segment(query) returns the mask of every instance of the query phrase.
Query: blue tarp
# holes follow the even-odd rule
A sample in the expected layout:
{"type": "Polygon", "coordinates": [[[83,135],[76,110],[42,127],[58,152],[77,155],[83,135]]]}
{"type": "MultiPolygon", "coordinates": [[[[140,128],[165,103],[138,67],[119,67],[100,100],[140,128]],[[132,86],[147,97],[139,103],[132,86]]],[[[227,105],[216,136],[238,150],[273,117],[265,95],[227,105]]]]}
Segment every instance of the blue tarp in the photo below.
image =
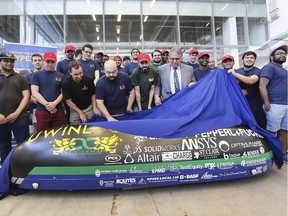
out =
{"type": "Polygon", "coordinates": [[[194,85],[190,87],[186,87],[181,91],[167,99],[161,106],[122,117],[127,120],[115,122],[95,122],[88,124],[113,129],[126,133],[152,137],[167,138],[173,138],[191,136],[201,133],[222,128],[227,128],[240,125],[247,125],[254,131],[263,135],[273,151],[274,155],[274,160],[279,168],[283,165],[282,151],[279,139],[269,132],[263,129],[258,125],[246,100],[236,80],[232,74],[223,69],[217,69],[214,73],[210,73],[194,85]]]}
{"type": "MultiPolygon", "coordinates": [[[[281,144],[278,139],[271,133],[261,128],[258,125],[242,92],[238,84],[233,75],[222,69],[218,69],[214,73],[210,73],[194,85],[186,88],[166,100],[161,106],[148,110],[124,116],[122,121],[112,122],[93,122],[88,124],[116,130],[126,133],[144,136],[163,138],[173,138],[191,136],[204,132],[241,125],[247,125],[254,131],[263,135],[273,151],[274,155],[274,160],[279,168],[283,165],[281,144]]],[[[3,167],[0,171],[0,194],[6,194],[9,190],[9,181],[8,170],[9,162],[5,161],[3,167]]]]}

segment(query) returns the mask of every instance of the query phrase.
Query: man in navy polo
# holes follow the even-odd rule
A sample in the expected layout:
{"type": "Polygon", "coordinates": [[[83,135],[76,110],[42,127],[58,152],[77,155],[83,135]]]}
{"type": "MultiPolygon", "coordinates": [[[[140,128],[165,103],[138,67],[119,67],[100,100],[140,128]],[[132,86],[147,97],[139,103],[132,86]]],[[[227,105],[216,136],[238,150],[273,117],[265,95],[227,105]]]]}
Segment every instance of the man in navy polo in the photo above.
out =
{"type": "Polygon", "coordinates": [[[123,73],[118,73],[116,62],[112,60],[108,60],[104,65],[105,72],[105,76],[101,77],[98,81],[96,85],[96,96],[97,106],[100,111],[102,116],[103,116],[109,121],[115,121],[120,118],[126,113],[132,113],[132,107],[135,97],[133,86],[131,84],[131,79],[127,74],[123,73]]]}

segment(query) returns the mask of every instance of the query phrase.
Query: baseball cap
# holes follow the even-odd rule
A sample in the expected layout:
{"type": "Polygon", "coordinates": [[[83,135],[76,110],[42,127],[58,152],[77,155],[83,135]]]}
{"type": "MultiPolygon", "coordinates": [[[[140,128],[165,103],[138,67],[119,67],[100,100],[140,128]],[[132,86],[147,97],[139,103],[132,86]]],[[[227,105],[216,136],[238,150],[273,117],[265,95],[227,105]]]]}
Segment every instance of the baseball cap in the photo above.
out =
{"type": "Polygon", "coordinates": [[[150,58],[148,54],[147,53],[143,53],[139,55],[138,57],[138,61],[140,64],[143,60],[144,61],[150,62],[150,58]]]}
{"type": "Polygon", "coordinates": [[[202,52],[198,55],[198,59],[204,56],[208,56],[209,59],[210,57],[210,56],[208,52],[202,52]]]}
{"type": "Polygon", "coordinates": [[[122,60],[121,56],[116,56],[112,59],[115,61],[118,60],[122,61],[122,60]]]}
{"type": "Polygon", "coordinates": [[[123,59],[123,61],[128,60],[130,60],[130,57],[128,56],[124,56],[123,59]]]}
{"type": "Polygon", "coordinates": [[[195,53],[198,55],[199,53],[200,52],[196,49],[192,49],[189,51],[189,55],[195,53]]]}
{"type": "Polygon", "coordinates": [[[104,55],[103,52],[99,51],[100,52],[96,52],[95,55],[101,55],[99,54],[104,55]]]}
{"type": "Polygon", "coordinates": [[[163,53],[161,54],[168,53],[169,53],[169,51],[165,49],[161,51],[163,53]]]}
{"type": "Polygon", "coordinates": [[[65,53],[68,51],[75,51],[75,47],[71,45],[67,45],[65,48],[65,53]]]}
{"type": "Polygon", "coordinates": [[[44,61],[52,60],[52,61],[56,62],[57,57],[56,56],[53,52],[46,52],[43,57],[44,61]]]}
{"type": "Polygon", "coordinates": [[[276,51],[280,49],[284,50],[286,53],[287,55],[287,45],[283,45],[277,48],[272,51],[271,56],[273,56],[276,51]]]}
{"type": "Polygon", "coordinates": [[[10,59],[17,60],[17,59],[12,53],[8,52],[1,52],[0,55],[0,59],[10,59]]]}
{"type": "Polygon", "coordinates": [[[230,55],[227,55],[223,56],[221,61],[223,62],[227,59],[229,59],[233,61],[234,61],[234,57],[230,55]]]}

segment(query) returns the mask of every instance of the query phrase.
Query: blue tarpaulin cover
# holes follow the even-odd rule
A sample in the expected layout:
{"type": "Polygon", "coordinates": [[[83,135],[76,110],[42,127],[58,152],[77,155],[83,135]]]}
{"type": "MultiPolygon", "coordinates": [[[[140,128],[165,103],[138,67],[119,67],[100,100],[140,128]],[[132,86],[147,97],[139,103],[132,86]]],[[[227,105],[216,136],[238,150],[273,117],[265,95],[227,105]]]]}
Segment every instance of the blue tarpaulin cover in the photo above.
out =
{"type": "MultiPolygon", "coordinates": [[[[193,86],[187,87],[169,98],[160,106],[152,109],[125,115],[121,118],[126,120],[110,122],[105,121],[99,122],[92,122],[87,124],[117,130],[126,133],[144,136],[163,138],[176,138],[190,136],[205,132],[224,128],[228,128],[240,125],[247,125],[254,131],[263,135],[273,151],[275,162],[279,168],[283,165],[281,144],[278,139],[271,133],[263,129],[258,125],[242,92],[236,80],[232,74],[222,69],[217,69],[216,71],[207,75],[193,86]]],[[[4,195],[10,192],[8,170],[10,157],[7,157],[0,172],[0,194],[4,195]]]]}

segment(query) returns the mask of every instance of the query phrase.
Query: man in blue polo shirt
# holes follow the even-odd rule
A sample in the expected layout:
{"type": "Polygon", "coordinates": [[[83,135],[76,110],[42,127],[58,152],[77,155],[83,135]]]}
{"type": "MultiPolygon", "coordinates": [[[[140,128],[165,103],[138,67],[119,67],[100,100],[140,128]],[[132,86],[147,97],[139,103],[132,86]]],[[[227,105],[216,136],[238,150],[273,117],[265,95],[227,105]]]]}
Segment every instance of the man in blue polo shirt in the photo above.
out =
{"type": "Polygon", "coordinates": [[[120,117],[127,112],[128,113],[132,113],[132,107],[135,97],[133,86],[131,84],[131,79],[127,74],[123,73],[118,73],[116,62],[112,60],[108,60],[104,65],[105,72],[105,76],[101,77],[98,81],[96,85],[96,96],[97,106],[103,116],[109,121],[116,121],[120,117]],[[126,99],[128,95],[128,100],[126,99]]]}
{"type": "Polygon", "coordinates": [[[130,76],[131,76],[133,70],[138,67],[138,57],[140,54],[140,50],[136,48],[133,48],[131,51],[132,61],[125,65],[125,67],[124,71],[130,76]]]}
{"type": "Polygon", "coordinates": [[[63,108],[62,103],[63,96],[61,90],[61,82],[65,79],[64,75],[60,73],[55,71],[56,59],[56,55],[52,52],[46,52],[43,57],[45,69],[41,71],[36,72],[32,78],[31,82],[31,86],[32,94],[37,101],[36,109],[37,127],[37,132],[50,129],[64,125],[65,121],[65,116],[63,108]]]}
{"type": "Polygon", "coordinates": [[[196,81],[198,81],[203,78],[208,74],[212,71],[211,70],[208,65],[210,56],[208,52],[201,52],[198,56],[199,67],[196,67],[194,70],[194,74],[196,81]]]}
{"type": "Polygon", "coordinates": [[[275,134],[279,139],[281,143],[283,152],[284,160],[287,164],[288,155],[287,154],[287,142],[288,118],[287,87],[288,71],[282,65],[286,62],[287,50],[287,45],[283,45],[273,50],[270,56],[271,63],[267,64],[261,69],[260,78],[260,82],[259,86],[261,95],[264,102],[264,109],[266,114],[267,122],[267,130],[275,134]]]}
{"type": "Polygon", "coordinates": [[[84,74],[90,77],[94,80],[94,84],[96,84],[100,76],[100,68],[97,62],[91,59],[91,55],[93,51],[93,46],[90,44],[85,44],[82,48],[82,53],[83,55],[81,59],[79,60],[82,66],[82,67],[84,74]]]}
{"type": "Polygon", "coordinates": [[[68,71],[68,66],[71,61],[74,60],[75,48],[75,47],[71,45],[67,45],[65,48],[65,49],[64,53],[65,51],[66,58],[62,60],[57,63],[56,71],[63,74],[65,77],[66,78],[70,76],[70,73],[68,71]]]}

